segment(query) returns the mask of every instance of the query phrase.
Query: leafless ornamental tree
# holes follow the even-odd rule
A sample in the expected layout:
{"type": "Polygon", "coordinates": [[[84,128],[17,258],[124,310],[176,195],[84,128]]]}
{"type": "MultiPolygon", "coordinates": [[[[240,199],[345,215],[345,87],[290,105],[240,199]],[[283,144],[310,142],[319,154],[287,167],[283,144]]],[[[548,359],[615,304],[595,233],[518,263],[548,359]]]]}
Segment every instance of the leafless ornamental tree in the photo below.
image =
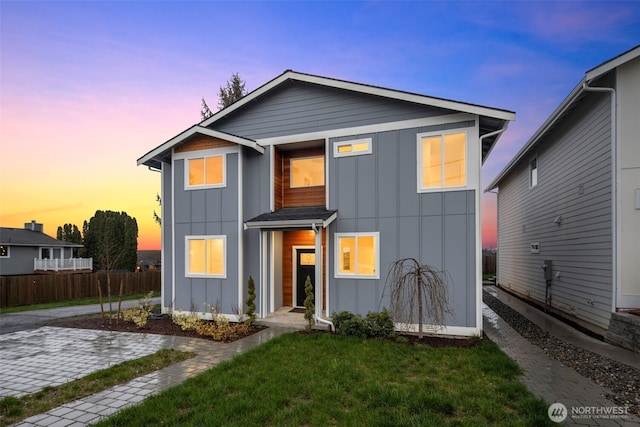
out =
{"type": "Polygon", "coordinates": [[[448,273],[444,271],[439,271],[428,265],[423,265],[413,258],[405,258],[394,262],[388,274],[383,295],[389,292],[390,298],[390,305],[389,310],[394,320],[408,329],[411,325],[418,324],[418,334],[421,339],[424,335],[423,328],[425,313],[430,319],[436,329],[441,329],[444,325],[445,314],[455,315],[448,302],[448,273]]]}

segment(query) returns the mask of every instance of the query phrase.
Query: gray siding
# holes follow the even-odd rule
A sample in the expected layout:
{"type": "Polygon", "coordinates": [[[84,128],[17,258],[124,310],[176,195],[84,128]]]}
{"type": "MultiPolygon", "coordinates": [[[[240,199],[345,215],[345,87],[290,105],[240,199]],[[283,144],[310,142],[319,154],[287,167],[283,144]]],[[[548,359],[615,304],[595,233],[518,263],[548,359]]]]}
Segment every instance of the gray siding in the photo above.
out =
{"type": "Polygon", "coordinates": [[[212,126],[217,130],[253,139],[257,139],[343,128],[435,116],[453,113],[451,111],[368,95],[301,82],[289,83],[267,94],[252,105],[244,106],[241,112],[232,114],[217,122],[212,126]]]}
{"type": "MultiPolygon", "coordinates": [[[[356,137],[373,137],[373,154],[335,158],[329,155],[329,208],[338,210],[338,219],[330,228],[329,278],[331,311],[347,310],[361,314],[389,305],[388,296],[383,296],[386,279],[391,263],[401,258],[410,257],[448,272],[450,276],[449,298],[456,315],[445,320],[448,326],[476,327],[475,232],[475,190],[432,193],[417,193],[417,164],[416,159],[417,133],[444,130],[444,126],[427,127],[348,137],[344,140],[356,137]],[[335,248],[334,241],[336,232],[380,232],[380,280],[335,278],[335,248]]],[[[457,124],[458,127],[471,126],[473,122],[457,124]]]]}
{"type": "Polygon", "coordinates": [[[238,198],[240,193],[238,175],[239,160],[237,152],[226,155],[226,187],[222,188],[193,190],[184,190],[184,160],[175,160],[174,165],[174,177],[175,193],[174,208],[175,240],[174,245],[176,270],[175,275],[176,288],[175,308],[183,310],[207,311],[203,303],[218,305],[222,313],[231,314],[238,305],[238,252],[239,248],[238,221],[238,198]],[[185,239],[186,235],[226,235],[227,243],[226,278],[185,278],[185,239]]]}
{"type": "Polygon", "coordinates": [[[162,243],[163,247],[162,256],[162,272],[163,284],[162,293],[163,299],[162,303],[163,307],[171,307],[173,298],[172,292],[173,262],[172,209],[173,202],[171,190],[172,186],[172,168],[170,163],[162,163],[162,176],[161,174],[163,192],[162,197],[162,243]]]}
{"type": "Polygon", "coordinates": [[[39,252],[39,248],[37,247],[9,246],[9,258],[0,258],[0,276],[16,275],[33,274],[34,270],[34,258],[40,258],[39,252]]]}
{"type": "Polygon", "coordinates": [[[525,158],[499,186],[498,207],[498,280],[500,284],[542,303],[545,297],[545,283],[541,266],[543,260],[552,259],[554,272],[560,272],[560,277],[552,281],[551,291],[553,308],[562,310],[590,323],[606,328],[608,324],[612,305],[612,239],[610,123],[610,105],[608,95],[590,95],[587,101],[573,110],[565,120],[545,138],[531,156],[525,158]],[[529,162],[537,152],[538,162],[538,186],[529,189],[529,162]],[[540,242],[540,254],[530,254],[531,242],[540,242]],[[561,224],[556,224],[553,219],[562,216],[561,224]]]}

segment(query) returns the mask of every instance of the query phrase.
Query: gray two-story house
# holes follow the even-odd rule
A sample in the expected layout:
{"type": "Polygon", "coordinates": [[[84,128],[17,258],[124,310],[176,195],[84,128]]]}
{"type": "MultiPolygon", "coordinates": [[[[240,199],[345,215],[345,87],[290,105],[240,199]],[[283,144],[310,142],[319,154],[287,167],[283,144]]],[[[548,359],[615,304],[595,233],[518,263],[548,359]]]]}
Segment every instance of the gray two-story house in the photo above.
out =
{"type": "MultiPolygon", "coordinates": [[[[497,280],[499,285],[600,334],[611,334],[610,324],[622,319],[626,330],[640,336],[638,317],[623,313],[640,309],[640,139],[640,45],[587,71],[579,83],[489,186],[489,190],[498,189],[498,257],[497,280]]],[[[630,341],[625,346],[634,347],[630,341]]]]}
{"type": "Polygon", "coordinates": [[[448,273],[450,301],[456,315],[447,317],[443,333],[474,336],[481,333],[481,293],[480,166],[515,114],[509,111],[291,71],[286,71],[231,105],[167,141],[138,159],[138,163],[162,172],[162,310],[193,310],[206,313],[205,302],[216,306],[232,319],[243,310],[250,275],[256,283],[258,317],[263,318],[283,307],[298,307],[304,303],[304,280],[309,276],[315,286],[316,316],[321,323],[341,309],[363,314],[388,306],[388,296],[383,295],[390,264],[408,256],[448,273]]]}

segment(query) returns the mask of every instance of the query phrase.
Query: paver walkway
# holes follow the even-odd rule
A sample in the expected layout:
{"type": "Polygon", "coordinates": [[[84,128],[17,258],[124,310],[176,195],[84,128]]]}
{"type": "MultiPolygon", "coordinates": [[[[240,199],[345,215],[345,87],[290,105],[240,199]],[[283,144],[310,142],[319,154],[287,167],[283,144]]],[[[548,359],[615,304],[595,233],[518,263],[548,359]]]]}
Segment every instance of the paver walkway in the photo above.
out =
{"type": "Polygon", "coordinates": [[[247,351],[275,337],[291,331],[291,329],[272,327],[250,336],[228,344],[201,339],[144,334],[46,327],[39,329],[0,335],[0,358],[3,362],[0,372],[0,396],[17,396],[39,390],[45,386],[63,383],[126,360],[140,357],[164,348],[195,352],[197,356],[88,397],[67,403],[48,412],[31,417],[17,424],[17,426],[37,426],[74,427],[87,425],[109,416],[122,409],[140,402],[150,395],[158,393],[239,354],[247,351]]]}

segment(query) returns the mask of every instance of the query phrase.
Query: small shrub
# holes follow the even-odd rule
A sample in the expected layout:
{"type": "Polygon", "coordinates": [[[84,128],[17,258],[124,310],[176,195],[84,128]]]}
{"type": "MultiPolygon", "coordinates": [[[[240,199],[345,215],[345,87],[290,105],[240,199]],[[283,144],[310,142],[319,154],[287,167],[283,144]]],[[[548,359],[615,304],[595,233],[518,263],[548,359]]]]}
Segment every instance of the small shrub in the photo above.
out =
{"type": "Polygon", "coordinates": [[[256,297],[255,288],[255,284],[251,275],[248,280],[248,296],[245,300],[247,307],[246,314],[248,317],[247,321],[250,325],[254,323],[256,318],[255,312],[256,308],[255,301],[256,297]]]}
{"type": "Polygon", "coordinates": [[[150,291],[143,299],[139,304],[123,310],[122,313],[122,318],[126,321],[133,321],[138,328],[143,328],[147,323],[148,318],[153,308],[151,304],[151,299],[153,296],[153,291],[150,291]]]}
{"type": "Polygon", "coordinates": [[[382,312],[368,312],[365,318],[347,311],[343,311],[334,314],[332,320],[337,334],[342,335],[353,336],[363,338],[380,338],[393,336],[395,332],[395,326],[391,316],[387,310],[384,308],[382,312]]]}
{"type": "Polygon", "coordinates": [[[310,276],[307,276],[305,283],[305,296],[304,304],[305,310],[304,317],[307,322],[306,329],[310,329],[316,323],[314,318],[315,314],[315,309],[313,289],[310,276]]]}
{"type": "Polygon", "coordinates": [[[202,321],[199,315],[193,311],[188,313],[172,313],[172,322],[180,326],[182,330],[196,330],[202,321]]]}

